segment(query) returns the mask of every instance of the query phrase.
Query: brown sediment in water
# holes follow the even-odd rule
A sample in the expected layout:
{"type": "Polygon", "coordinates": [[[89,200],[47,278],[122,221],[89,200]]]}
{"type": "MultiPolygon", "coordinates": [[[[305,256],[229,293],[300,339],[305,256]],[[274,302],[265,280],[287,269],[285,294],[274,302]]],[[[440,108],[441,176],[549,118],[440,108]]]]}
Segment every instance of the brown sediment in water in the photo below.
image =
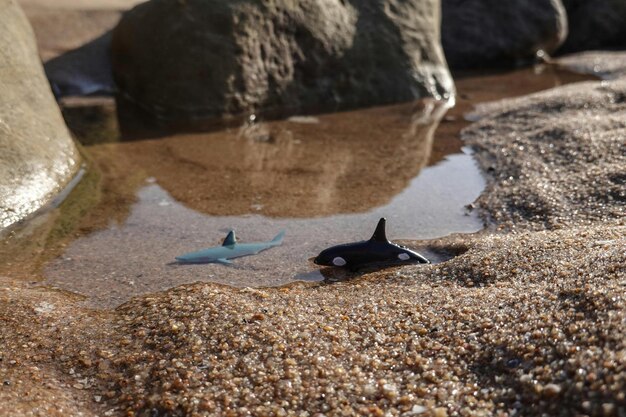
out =
{"type": "Polygon", "coordinates": [[[94,152],[86,153],[84,147],[78,146],[85,163],[85,173],[66,198],[55,207],[46,207],[25,222],[23,226],[16,227],[2,235],[2,243],[0,247],[0,274],[28,280],[39,279],[43,265],[65,252],[68,243],[80,237],[105,228],[112,222],[122,222],[126,217],[131,205],[135,200],[135,191],[144,178],[140,173],[129,173],[116,167],[121,162],[119,158],[108,160],[94,152]],[[110,186],[115,182],[115,187],[110,186]]]}

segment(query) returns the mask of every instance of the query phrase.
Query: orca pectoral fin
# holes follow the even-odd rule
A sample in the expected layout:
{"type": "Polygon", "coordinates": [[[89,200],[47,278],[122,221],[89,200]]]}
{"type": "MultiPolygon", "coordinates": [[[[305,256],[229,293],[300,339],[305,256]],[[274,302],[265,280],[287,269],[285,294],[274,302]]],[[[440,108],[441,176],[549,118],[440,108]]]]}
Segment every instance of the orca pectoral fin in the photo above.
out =
{"type": "Polygon", "coordinates": [[[427,259],[427,258],[420,254],[418,254],[419,258],[419,260],[418,258],[419,263],[426,264],[431,264],[431,261],[427,259]]]}
{"type": "Polygon", "coordinates": [[[232,265],[233,262],[225,258],[222,258],[218,259],[214,262],[219,263],[225,265],[232,265]]]}

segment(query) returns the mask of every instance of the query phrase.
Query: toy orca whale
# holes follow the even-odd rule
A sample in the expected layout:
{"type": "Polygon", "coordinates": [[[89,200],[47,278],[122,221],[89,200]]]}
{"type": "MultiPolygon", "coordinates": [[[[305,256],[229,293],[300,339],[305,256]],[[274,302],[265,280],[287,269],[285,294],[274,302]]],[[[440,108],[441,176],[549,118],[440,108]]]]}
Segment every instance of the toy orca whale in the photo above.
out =
{"type": "Polygon", "coordinates": [[[426,263],[430,263],[425,257],[403,246],[391,242],[387,239],[385,230],[386,222],[385,218],[381,218],[371,239],[367,241],[345,244],[334,246],[324,250],[314,259],[314,263],[325,266],[330,266],[345,267],[354,270],[370,264],[426,263]]]}
{"type": "Polygon", "coordinates": [[[236,243],[236,237],[233,229],[228,234],[223,242],[222,246],[213,247],[198,251],[189,253],[176,257],[176,260],[180,263],[190,264],[205,263],[219,263],[228,265],[233,263],[230,259],[257,254],[260,252],[282,244],[285,231],[281,231],[275,238],[268,242],[240,243],[236,243]]]}

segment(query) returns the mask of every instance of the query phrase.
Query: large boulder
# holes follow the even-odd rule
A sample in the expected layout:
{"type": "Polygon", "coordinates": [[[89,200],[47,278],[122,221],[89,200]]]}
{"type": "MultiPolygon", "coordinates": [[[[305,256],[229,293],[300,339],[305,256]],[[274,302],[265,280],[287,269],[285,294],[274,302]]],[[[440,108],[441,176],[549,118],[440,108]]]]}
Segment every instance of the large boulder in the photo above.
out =
{"type": "Polygon", "coordinates": [[[566,41],[561,49],[561,52],[569,52],[616,47],[621,48],[626,47],[626,0],[563,0],[568,15],[569,23],[571,29],[566,41]]]}
{"type": "Polygon", "coordinates": [[[61,115],[43,71],[31,27],[15,0],[0,0],[0,61],[2,66],[0,80],[0,162],[0,231],[22,219],[42,206],[65,185],[77,169],[79,156],[61,115]]]}
{"type": "Polygon", "coordinates": [[[363,0],[359,1],[321,0],[152,0],[129,11],[114,31],[112,43],[112,62],[114,78],[120,91],[119,102],[141,109],[149,116],[169,123],[201,121],[218,116],[262,111],[266,113],[281,114],[328,110],[411,100],[423,97],[445,98],[453,94],[454,88],[439,43],[439,0],[363,0]]]}
{"type": "Polygon", "coordinates": [[[453,68],[483,67],[487,65],[508,66],[531,60],[539,50],[550,53],[556,50],[565,39],[567,32],[567,17],[561,0],[442,0],[442,42],[448,64],[453,68]]]}

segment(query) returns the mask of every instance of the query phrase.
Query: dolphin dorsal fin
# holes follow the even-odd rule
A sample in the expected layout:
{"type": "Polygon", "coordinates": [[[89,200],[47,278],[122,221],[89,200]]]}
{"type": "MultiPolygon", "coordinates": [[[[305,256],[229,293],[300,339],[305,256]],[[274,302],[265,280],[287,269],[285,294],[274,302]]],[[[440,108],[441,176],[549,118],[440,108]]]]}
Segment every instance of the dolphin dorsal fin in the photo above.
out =
{"type": "Polygon", "coordinates": [[[231,246],[235,244],[236,242],[236,238],[234,230],[231,230],[226,237],[223,242],[222,246],[231,246]]]}
{"type": "Polygon", "coordinates": [[[382,217],[379,221],[375,231],[370,240],[375,241],[389,242],[388,241],[385,230],[386,228],[386,219],[382,217]]]}

